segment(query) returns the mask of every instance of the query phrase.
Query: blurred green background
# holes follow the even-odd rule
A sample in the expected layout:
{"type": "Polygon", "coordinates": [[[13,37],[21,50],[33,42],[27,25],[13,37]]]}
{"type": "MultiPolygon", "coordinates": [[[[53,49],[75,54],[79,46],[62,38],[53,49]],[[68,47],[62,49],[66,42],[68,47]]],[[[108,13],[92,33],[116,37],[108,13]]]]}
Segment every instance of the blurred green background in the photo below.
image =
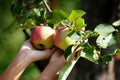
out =
{"type": "MultiPolygon", "coordinates": [[[[1,75],[13,59],[17,53],[21,46],[24,42],[26,40],[26,36],[22,30],[18,30],[16,29],[17,27],[17,23],[15,18],[11,13],[11,4],[16,0],[0,0],[0,75],[1,75]]],[[[21,78],[21,80],[36,80],[36,79],[38,76],[40,72],[39,71],[34,64],[31,64],[25,71],[21,78]]]]}

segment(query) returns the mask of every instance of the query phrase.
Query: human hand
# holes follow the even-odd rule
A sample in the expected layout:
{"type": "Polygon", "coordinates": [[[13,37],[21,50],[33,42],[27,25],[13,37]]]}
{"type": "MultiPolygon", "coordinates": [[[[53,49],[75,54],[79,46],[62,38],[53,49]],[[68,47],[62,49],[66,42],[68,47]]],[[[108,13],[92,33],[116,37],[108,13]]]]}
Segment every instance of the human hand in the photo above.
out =
{"type": "Polygon", "coordinates": [[[19,55],[25,55],[27,57],[29,57],[27,58],[31,61],[30,62],[38,61],[39,60],[43,60],[49,58],[56,49],[57,48],[43,50],[38,50],[34,48],[30,42],[30,40],[27,40],[23,45],[20,50],[18,54],[19,55]]]}
{"type": "Polygon", "coordinates": [[[0,80],[18,80],[19,79],[21,75],[31,62],[32,62],[45,59],[49,58],[56,49],[56,48],[51,49],[47,49],[42,51],[34,49],[30,42],[30,40],[27,40],[23,45],[16,56],[15,57],[11,63],[2,75],[1,74],[0,80]]]}
{"type": "Polygon", "coordinates": [[[52,55],[50,59],[50,61],[47,66],[44,70],[40,75],[38,79],[39,80],[57,80],[59,73],[60,70],[66,63],[63,53],[63,51],[59,49],[56,49],[52,55]],[[52,71],[52,75],[51,73],[52,71]]]}

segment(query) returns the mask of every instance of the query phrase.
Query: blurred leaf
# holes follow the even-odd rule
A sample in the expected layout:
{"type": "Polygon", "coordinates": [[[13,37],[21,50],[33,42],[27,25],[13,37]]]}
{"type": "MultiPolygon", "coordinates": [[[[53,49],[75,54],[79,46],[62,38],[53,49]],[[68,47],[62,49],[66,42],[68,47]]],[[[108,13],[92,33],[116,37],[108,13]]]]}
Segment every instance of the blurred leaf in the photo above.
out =
{"type": "Polygon", "coordinates": [[[107,63],[112,60],[112,55],[105,55],[101,57],[103,62],[106,63],[107,63]]]}
{"type": "Polygon", "coordinates": [[[113,23],[112,25],[115,26],[120,26],[120,19],[114,22],[113,23]]]}
{"type": "Polygon", "coordinates": [[[25,23],[20,25],[18,28],[19,29],[30,29],[35,27],[36,25],[33,19],[29,18],[31,19],[27,19],[25,23]]]}
{"type": "Polygon", "coordinates": [[[38,16],[42,16],[40,14],[40,10],[35,8],[34,11],[35,15],[38,16]]]}
{"type": "Polygon", "coordinates": [[[72,10],[72,11],[69,16],[68,19],[69,21],[73,22],[77,20],[77,19],[81,17],[85,14],[87,14],[83,11],[81,10],[72,10]]]}
{"type": "Polygon", "coordinates": [[[36,21],[36,24],[39,25],[42,23],[46,23],[46,14],[47,12],[45,8],[40,9],[37,13],[36,11],[36,16],[34,17],[36,21]]]}
{"type": "Polygon", "coordinates": [[[102,35],[98,36],[98,37],[96,41],[97,45],[101,47],[102,48],[107,48],[108,47],[110,42],[113,37],[113,35],[111,34],[105,37],[101,36],[102,35]]]}
{"type": "Polygon", "coordinates": [[[20,16],[24,19],[30,18],[28,17],[34,12],[32,10],[28,10],[25,9],[21,10],[20,16]]]}
{"type": "Polygon", "coordinates": [[[109,35],[115,31],[115,29],[112,25],[108,24],[100,24],[98,25],[97,25],[94,31],[96,32],[103,37],[109,36],[109,35]]]}
{"type": "Polygon", "coordinates": [[[83,18],[78,18],[76,21],[75,27],[76,26],[79,28],[85,27],[86,25],[83,18]]]}
{"type": "Polygon", "coordinates": [[[47,21],[47,23],[53,24],[57,24],[63,20],[65,20],[67,17],[65,13],[61,10],[60,9],[56,9],[52,11],[51,15],[47,21]]]}
{"type": "Polygon", "coordinates": [[[58,80],[66,80],[69,74],[73,68],[76,62],[77,61],[72,61],[70,62],[69,62],[60,70],[60,74],[59,75],[58,80]]]}
{"type": "Polygon", "coordinates": [[[90,30],[87,30],[85,31],[84,32],[82,35],[84,35],[85,38],[93,37],[97,37],[98,35],[99,34],[95,32],[90,30]]]}
{"type": "Polygon", "coordinates": [[[66,61],[68,61],[72,54],[74,50],[74,46],[73,45],[69,45],[71,46],[68,46],[66,50],[64,52],[64,56],[66,61]]]}
{"type": "Polygon", "coordinates": [[[87,43],[83,46],[84,48],[81,52],[81,57],[82,57],[89,60],[89,61],[93,62],[97,64],[98,62],[98,55],[97,51],[96,51],[94,46],[92,46],[87,43]]]}
{"type": "Polygon", "coordinates": [[[76,31],[72,30],[68,35],[70,38],[76,41],[79,41],[80,37],[80,36],[76,31]]]}

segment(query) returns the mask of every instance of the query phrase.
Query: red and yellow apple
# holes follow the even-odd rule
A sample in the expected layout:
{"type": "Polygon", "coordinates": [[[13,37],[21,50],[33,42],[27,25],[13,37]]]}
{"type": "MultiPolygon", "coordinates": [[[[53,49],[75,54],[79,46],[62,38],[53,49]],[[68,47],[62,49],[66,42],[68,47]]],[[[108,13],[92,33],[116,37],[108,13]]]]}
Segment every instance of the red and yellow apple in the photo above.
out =
{"type": "Polygon", "coordinates": [[[66,27],[62,27],[58,29],[57,29],[54,35],[53,42],[54,40],[54,45],[59,48],[63,50],[64,50],[69,46],[73,44],[75,44],[75,40],[74,40],[69,37],[68,36],[69,32],[70,34],[70,29],[66,27]]]}
{"type": "Polygon", "coordinates": [[[53,36],[55,32],[55,30],[50,27],[44,26],[38,26],[34,28],[31,33],[30,40],[33,46],[37,49],[47,49],[52,48],[54,44],[53,43],[53,36]]]}

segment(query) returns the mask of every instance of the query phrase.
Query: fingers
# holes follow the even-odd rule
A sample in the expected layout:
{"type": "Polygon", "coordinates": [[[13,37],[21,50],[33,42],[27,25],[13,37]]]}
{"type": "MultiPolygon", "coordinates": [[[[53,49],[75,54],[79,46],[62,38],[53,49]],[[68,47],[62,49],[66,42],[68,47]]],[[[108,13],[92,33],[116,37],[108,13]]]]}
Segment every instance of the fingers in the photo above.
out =
{"type": "Polygon", "coordinates": [[[54,49],[47,49],[42,51],[38,50],[31,50],[29,56],[31,57],[31,61],[34,62],[35,61],[47,59],[58,49],[56,48],[52,48],[54,49]]]}
{"type": "Polygon", "coordinates": [[[60,63],[64,64],[66,62],[64,56],[63,52],[64,53],[62,50],[58,49],[53,53],[52,57],[51,55],[50,63],[60,63]]]}

